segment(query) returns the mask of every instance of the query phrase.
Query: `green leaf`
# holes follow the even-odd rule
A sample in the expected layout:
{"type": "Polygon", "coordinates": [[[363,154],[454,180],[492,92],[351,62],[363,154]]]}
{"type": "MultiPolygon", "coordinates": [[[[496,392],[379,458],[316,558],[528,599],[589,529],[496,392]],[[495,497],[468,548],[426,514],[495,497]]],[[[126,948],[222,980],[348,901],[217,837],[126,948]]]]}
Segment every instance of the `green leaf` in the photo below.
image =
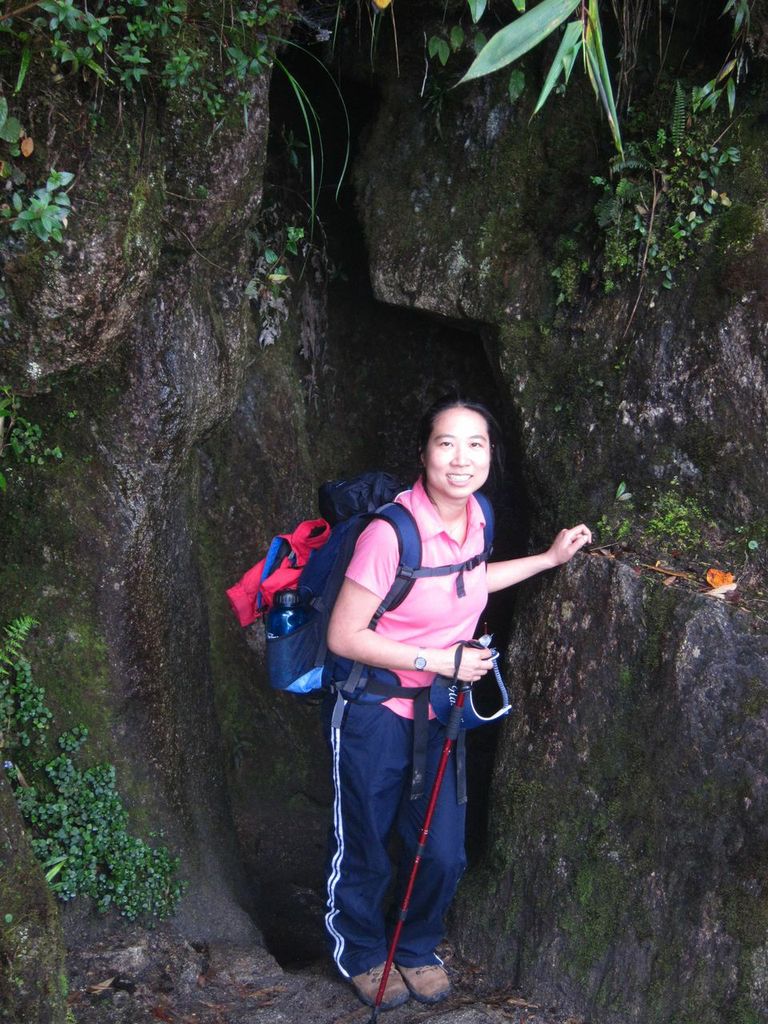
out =
{"type": "Polygon", "coordinates": [[[8,117],[0,128],[0,138],[10,143],[17,143],[21,134],[22,128],[21,123],[14,117],[8,117]]]}
{"type": "Polygon", "coordinates": [[[737,36],[746,19],[748,26],[749,20],[749,7],[744,3],[740,3],[736,12],[734,20],[733,37],[737,36]]]}
{"type": "Polygon", "coordinates": [[[729,114],[732,116],[734,112],[736,96],[736,84],[734,78],[729,78],[726,88],[727,99],[729,110],[729,114]]]}
{"type": "Polygon", "coordinates": [[[513,103],[517,101],[524,91],[525,85],[525,76],[523,71],[516,69],[511,72],[508,88],[509,100],[513,103]]]}
{"type": "Polygon", "coordinates": [[[8,115],[8,107],[7,100],[3,97],[0,96],[0,129],[1,131],[7,119],[8,115]]]}
{"type": "Polygon", "coordinates": [[[577,56],[581,49],[582,43],[582,26],[580,20],[568,24],[562,38],[561,43],[541,91],[533,114],[537,113],[543,106],[562,73],[564,73],[566,84],[577,56]]]}
{"type": "Polygon", "coordinates": [[[19,93],[23,85],[31,60],[31,50],[29,46],[25,46],[22,52],[19,70],[16,83],[14,90],[14,95],[19,93]]]}
{"type": "Polygon", "coordinates": [[[485,11],[487,4],[487,0],[468,0],[468,4],[473,23],[477,23],[480,19],[485,11]]]}
{"type": "Polygon", "coordinates": [[[455,25],[451,28],[450,35],[450,43],[451,49],[455,52],[463,45],[465,37],[464,32],[460,25],[455,25]]]}
{"type": "Polygon", "coordinates": [[[49,869],[45,871],[46,881],[50,883],[62,869],[68,858],[65,854],[60,856],[51,858],[42,867],[49,869]]]}
{"type": "Polygon", "coordinates": [[[578,5],[581,0],[544,0],[538,5],[495,34],[482,50],[458,84],[489,74],[513,62],[545,39],[567,18],[578,5]]]}
{"type": "Polygon", "coordinates": [[[519,13],[523,13],[525,10],[525,6],[526,0],[513,0],[515,6],[519,13]]]}
{"type": "Polygon", "coordinates": [[[434,36],[429,39],[428,48],[429,57],[434,58],[436,55],[444,67],[450,55],[450,50],[447,42],[439,36],[434,36]]]}
{"type": "Polygon", "coordinates": [[[478,54],[487,43],[487,39],[485,35],[482,31],[478,30],[475,34],[472,44],[475,54],[478,54]]]}

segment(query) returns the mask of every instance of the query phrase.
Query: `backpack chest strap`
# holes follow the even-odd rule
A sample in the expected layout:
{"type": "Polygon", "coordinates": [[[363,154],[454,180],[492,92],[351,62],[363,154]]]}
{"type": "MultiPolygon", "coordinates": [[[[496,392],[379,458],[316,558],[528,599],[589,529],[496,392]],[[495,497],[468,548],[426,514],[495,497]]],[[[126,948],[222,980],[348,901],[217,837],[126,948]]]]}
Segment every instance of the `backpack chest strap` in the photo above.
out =
{"type": "MultiPolygon", "coordinates": [[[[421,567],[415,568],[401,563],[398,567],[393,590],[399,587],[407,591],[416,579],[440,577],[456,575],[456,591],[459,598],[466,596],[466,591],[464,583],[464,573],[472,571],[487,561],[491,552],[487,549],[478,554],[459,563],[455,563],[434,567],[421,567]]],[[[376,623],[386,609],[400,602],[391,600],[391,591],[376,611],[374,618],[376,623]]]]}

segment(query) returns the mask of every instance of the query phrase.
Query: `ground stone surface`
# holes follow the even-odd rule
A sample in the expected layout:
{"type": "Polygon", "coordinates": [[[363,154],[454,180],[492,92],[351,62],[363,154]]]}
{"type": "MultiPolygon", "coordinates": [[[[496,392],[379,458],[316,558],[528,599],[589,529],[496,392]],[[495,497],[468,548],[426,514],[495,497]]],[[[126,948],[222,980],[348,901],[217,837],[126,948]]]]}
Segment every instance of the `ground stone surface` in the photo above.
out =
{"type": "MultiPolygon", "coordinates": [[[[319,963],[301,971],[284,971],[264,948],[226,945],[194,948],[167,927],[152,933],[137,932],[121,946],[108,945],[70,953],[71,989],[70,1002],[79,1024],[142,1024],[159,1021],[175,1024],[360,1024],[371,1019],[372,1010],[362,1005],[329,963],[319,963]]],[[[520,992],[492,987],[479,968],[459,960],[449,946],[440,950],[454,980],[454,992],[448,1000],[436,1006],[423,1006],[412,1000],[401,1008],[380,1015],[380,1019],[395,1024],[428,1021],[438,1024],[586,1024],[580,1019],[567,1017],[525,999],[520,992]]]]}

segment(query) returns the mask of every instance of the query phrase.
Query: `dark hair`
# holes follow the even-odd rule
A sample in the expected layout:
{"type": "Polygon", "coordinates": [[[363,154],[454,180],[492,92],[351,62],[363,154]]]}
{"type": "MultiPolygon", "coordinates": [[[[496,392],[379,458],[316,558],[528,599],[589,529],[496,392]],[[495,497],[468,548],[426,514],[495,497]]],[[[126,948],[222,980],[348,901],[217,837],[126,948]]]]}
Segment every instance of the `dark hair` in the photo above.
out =
{"type": "Polygon", "coordinates": [[[419,462],[422,481],[425,481],[425,472],[421,459],[425,451],[436,420],[441,413],[454,408],[465,408],[478,414],[486,421],[491,447],[491,463],[488,483],[493,487],[500,486],[504,472],[504,448],[501,429],[496,418],[483,403],[463,398],[456,393],[449,393],[436,400],[423,414],[420,421],[417,436],[417,458],[419,462]]]}

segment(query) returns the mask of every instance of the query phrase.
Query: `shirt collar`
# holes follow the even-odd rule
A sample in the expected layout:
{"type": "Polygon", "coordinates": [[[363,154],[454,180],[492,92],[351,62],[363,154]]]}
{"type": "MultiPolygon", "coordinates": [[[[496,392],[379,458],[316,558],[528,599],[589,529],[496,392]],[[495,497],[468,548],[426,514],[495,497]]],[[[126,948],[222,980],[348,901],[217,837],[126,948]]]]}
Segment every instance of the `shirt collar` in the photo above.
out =
{"type": "MultiPolygon", "coordinates": [[[[412,489],[412,511],[418,515],[420,530],[423,537],[432,537],[447,532],[436,508],[427,494],[421,478],[418,478],[412,489]]],[[[478,529],[482,530],[486,526],[485,519],[480,505],[472,494],[468,502],[467,540],[478,529]]]]}

